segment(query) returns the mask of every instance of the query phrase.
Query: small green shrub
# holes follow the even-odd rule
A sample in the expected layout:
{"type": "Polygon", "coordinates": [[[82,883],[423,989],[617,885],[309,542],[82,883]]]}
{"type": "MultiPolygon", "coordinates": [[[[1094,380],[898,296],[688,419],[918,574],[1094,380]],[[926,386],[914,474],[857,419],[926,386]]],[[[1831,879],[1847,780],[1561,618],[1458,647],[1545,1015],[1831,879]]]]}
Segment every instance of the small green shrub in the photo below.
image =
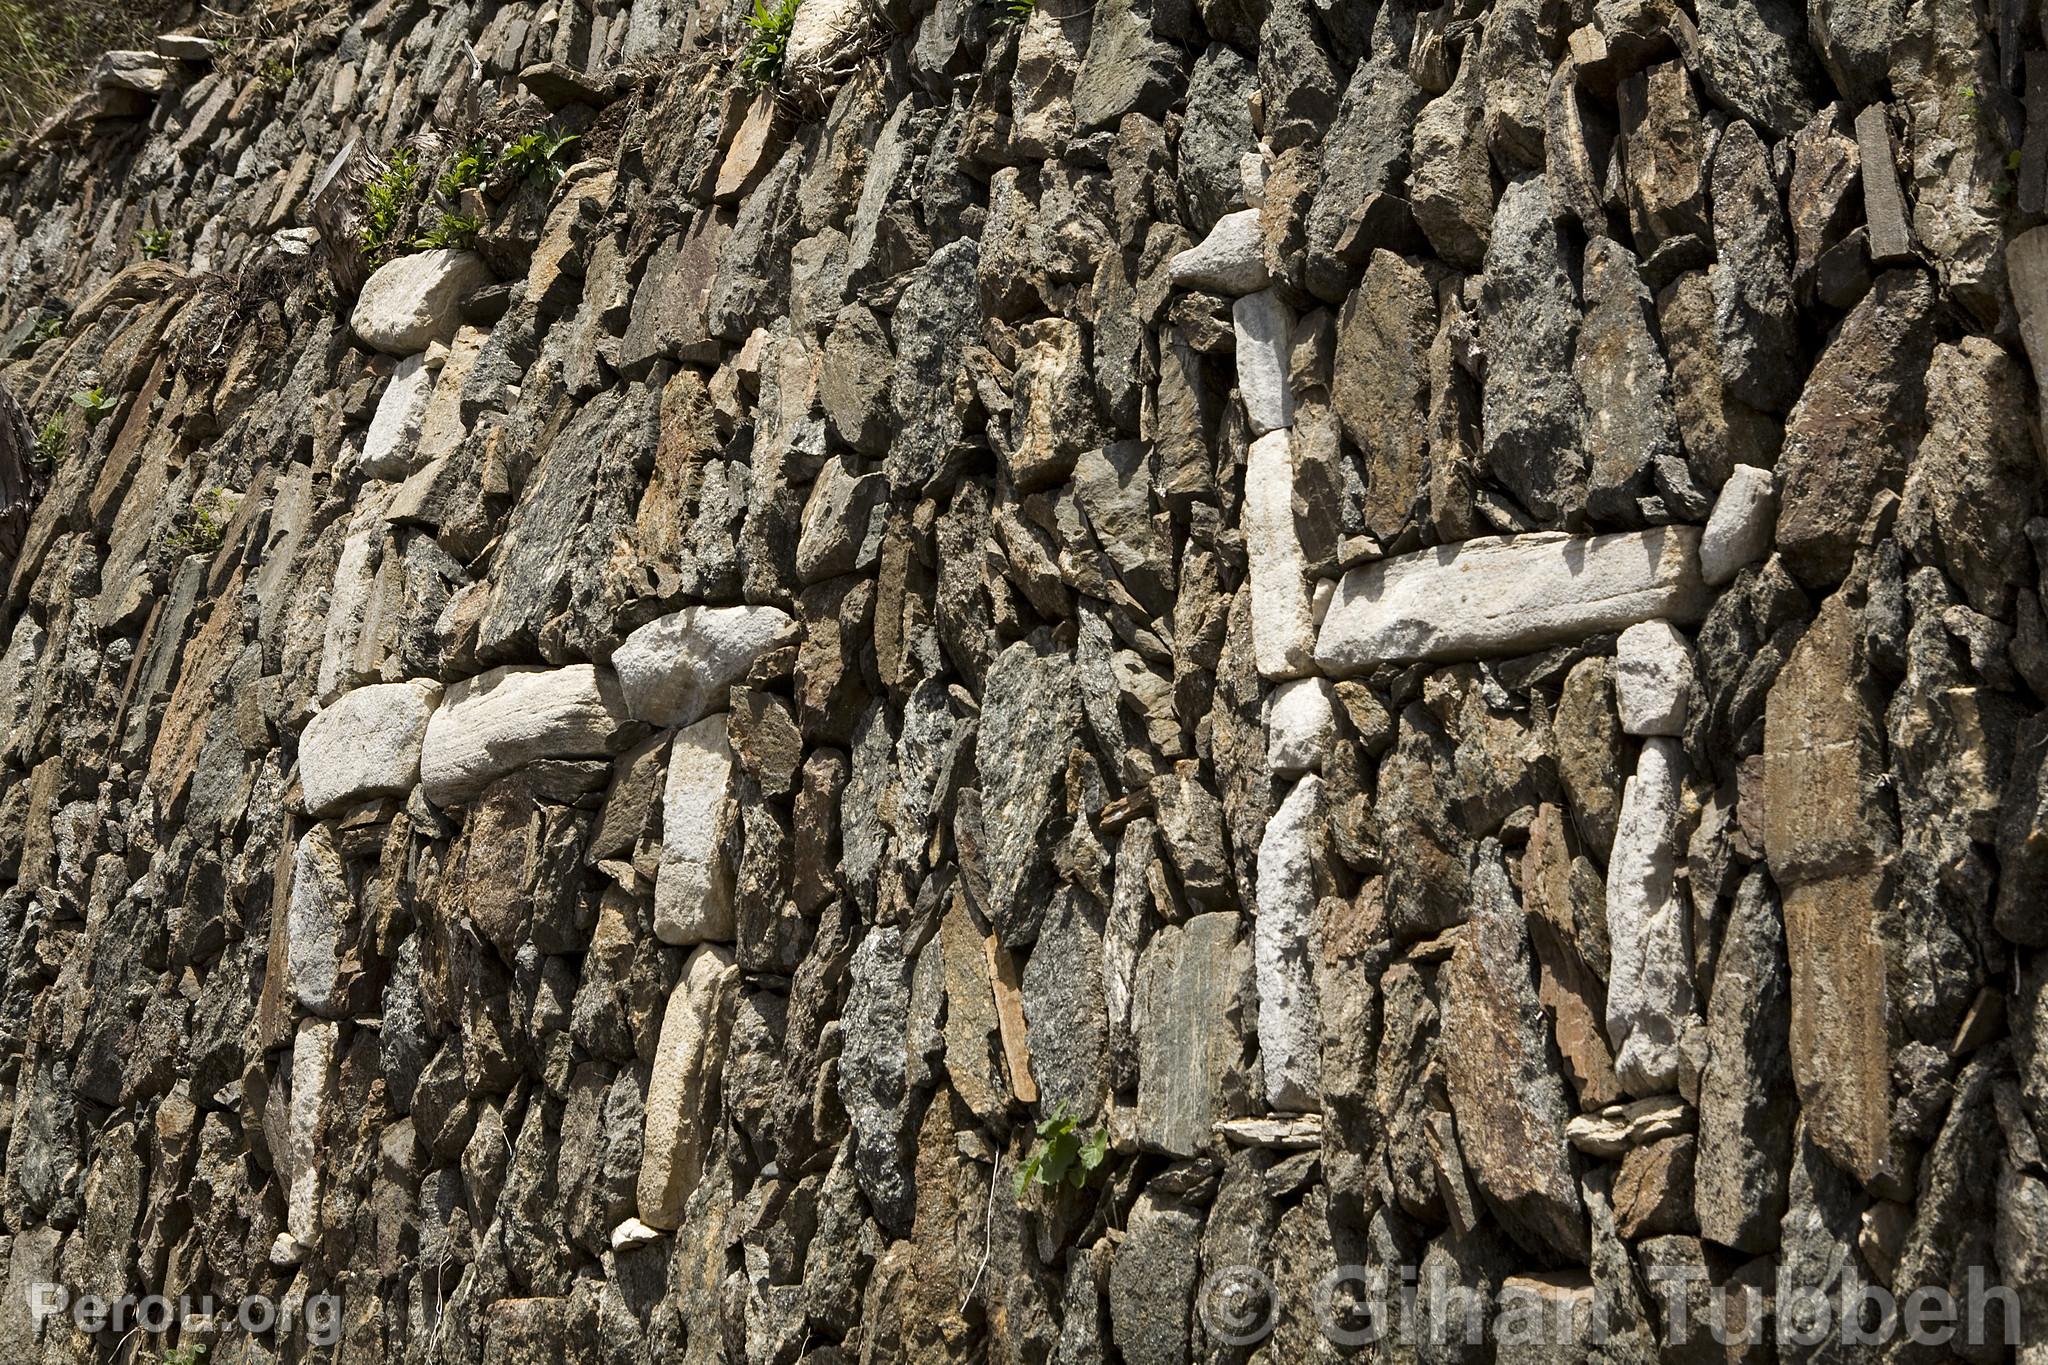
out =
{"type": "Polygon", "coordinates": [[[201,1343],[192,1345],[168,1348],[162,1357],[161,1365],[202,1365],[209,1353],[209,1348],[201,1343]]]}
{"type": "Polygon", "coordinates": [[[136,242],[145,259],[160,259],[167,255],[172,241],[172,233],[167,229],[144,229],[137,232],[136,242]]]}
{"type": "Polygon", "coordinates": [[[422,171],[417,154],[411,148],[401,147],[391,153],[386,170],[363,188],[364,221],[358,232],[359,247],[372,264],[380,263],[402,239],[399,235],[407,219],[422,197],[422,171]]]}
{"type": "Polygon", "coordinates": [[[467,146],[456,158],[438,182],[438,189],[443,196],[452,201],[467,189],[479,186],[489,177],[494,167],[494,158],[486,145],[480,141],[467,146]]]}
{"type": "Polygon", "coordinates": [[[65,320],[62,316],[51,314],[43,317],[36,325],[31,334],[31,341],[38,343],[59,337],[63,334],[65,320]]]}
{"type": "Polygon", "coordinates": [[[293,62],[280,58],[272,58],[263,62],[258,69],[257,77],[262,84],[271,89],[282,89],[289,84],[296,74],[296,67],[293,62]]]}
{"type": "Polygon", "coordinates": [[[72,395],[72,404],[84,412],[88,427],[96,426],[98,422],[116,410],[120,404],[118,395],[109,393],[103,385],[97,385],[90,390],[78,392],[72,395]]]}
{"type": "Polygon", "coordinates": [[[567,168],[566,151],[580,139],[576,135],[554,132],[543,129],[530,132],[504,146],[495,158],[494,167],[541,188],[549,188],[559,181],[567,168]]]}
{"type": "Polygon", "coordinates": [[[758,90],[774,86],[780,78],[786,62],[788,41],[801,0],[755,0],[752,11],[746,18],[747,36],[736,62],[736,71],[742,82],[750,88],[758,90]]]}
{"type": "Polygon", "coordinates": [[[414,242],[415,247],[428,250],[444,248],[466,250],[473,247],[482,225],[475,216],[447,212],[442,214],[434,226],[414,242]]]}
{"type": "Polygon", "coordinates": [[[176,554],[210,554],[218,550],[223,542],[232,513],[223,490],[217,485],[196,496],[187,512],[175,521],[165,539],[166,546],[176,554]]]}
{"type": "Polygon", "coordinates": [[[60,414],[51,416],[41,427],[36,436],[34,449],[29,456],[30,464],[40,472],[47,474],[53,471],[62,463],[68,427],[60,414]]]}
{"type": "Polygon", "coordinates": [[[1037,1141],[1019,1170],[1015,1182],[1015,1193],[1020,1199],[1034,1182],[1054,1191],[1065,1185],[1077,1190],[1085,1187],[1107,1157],[1109,1146],[1107,1130],[1100,1127],[1083,1135],[1075,1118],[1063,1112],[1056,1116],[1042,1121],[1036,1127],[1037,1141]]]}
{"type": "Polygon", "coordinates": [[[1036,6],[1036,0],[983,0],[990,11],[990,24],[999,28],[1020,25],[1029,19],[1036,6]]]}

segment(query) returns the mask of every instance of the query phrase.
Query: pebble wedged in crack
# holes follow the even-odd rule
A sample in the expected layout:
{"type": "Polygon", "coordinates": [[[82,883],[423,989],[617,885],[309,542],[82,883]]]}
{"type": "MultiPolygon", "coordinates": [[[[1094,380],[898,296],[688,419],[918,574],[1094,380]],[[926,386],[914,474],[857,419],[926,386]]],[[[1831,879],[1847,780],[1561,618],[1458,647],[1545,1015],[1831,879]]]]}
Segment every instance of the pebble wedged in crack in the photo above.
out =
{"type": "Polygon", "coordinates": [[[2008,1346],[1683,1341],[1658,1274],[1689,1274],[1683,1302],[1770,1284],[1775,1327],[1827,1292],[2007,1286],[2042,1339],[2048,821],[2048,534],[2033,366],[2048,358],[2048,52],[2028,7],[1925,0],[1495,0],[1431,9],[1293,0],[798,5],[776,75],[772,15],[666,1],[281,4],[200,9],[190,29],[106,55],[44,129],[0,123],[0,560],[0,1222],[0,1361],[70,1365],[208,1344],[215,1358],[297,1360],[328,1348],[216,1319],[153,1341],[38,1317],[23,1286],[339,1305],[349,1362],[1223,1362],[1325,1358],[1317,1291],[1340,1266],[1442,1278],[1438,1313],[1473,1309],[1494,1339],[1419,1343],[1420,1361],[2004,1359],[2008,1346]],[[1510,1339],[1517,1305],[1574,1317],[1551,1342],[1510,1339]],[[1222,1339],[1270,1306],[1271,1336],[1222,1339]]]}

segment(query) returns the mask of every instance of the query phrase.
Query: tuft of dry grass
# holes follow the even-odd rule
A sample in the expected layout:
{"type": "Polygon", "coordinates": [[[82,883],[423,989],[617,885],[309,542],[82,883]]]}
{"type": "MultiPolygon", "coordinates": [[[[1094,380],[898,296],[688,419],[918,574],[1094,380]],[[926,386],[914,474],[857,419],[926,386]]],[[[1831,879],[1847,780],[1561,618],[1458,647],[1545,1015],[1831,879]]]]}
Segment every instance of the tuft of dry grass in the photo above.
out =
{"type": "Polygon", "coordinates": [[[189,0],[13,0],[0,0],[0,147],[24,137],[78,92],[96,59],[105,50],[149,45],[157,35],[195,12],[189,0]]]}

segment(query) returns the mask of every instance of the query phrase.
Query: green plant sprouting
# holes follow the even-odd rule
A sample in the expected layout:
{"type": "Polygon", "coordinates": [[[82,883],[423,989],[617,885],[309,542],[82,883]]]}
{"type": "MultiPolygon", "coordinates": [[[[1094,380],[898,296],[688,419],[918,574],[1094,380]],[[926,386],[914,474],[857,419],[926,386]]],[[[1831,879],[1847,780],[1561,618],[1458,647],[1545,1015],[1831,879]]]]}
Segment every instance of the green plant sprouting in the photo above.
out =
{"type": "Polygon", "coordinates": [[[414,241],[414,246],[421,249],[471,249],[482,226],[475,216],[444,211],[431,229],[414,241]]]}
{"type": "Polygon", "coordinates": [[[366,185],[363,192],[364,220],[358,232],[359,247],[371,262],[380,262],[401,239],[399,233],[421,196],[422,171],[417,154],[411,148],[399,147],[390,154],[386,170],[366,185]]]}
{"type": "Polygon", "coordinates": [[[745,19],[747,35],[734,67],[742,82],[750,88],[758,90],[774,86],[781,77],[786,62],[788,42],[801,0],[754,0],[753,10],[745,19]]]}
{"type": "Polygon", "coordinates": [[[31,340],[38,343],[58,337],[63,334],[65,319],[61,316],[54,314],[47,314],[39,320],[31,333],[31,340]]]}
{"type": "Polygon", "coordinates": [[[53,414],[37,432],[34,448],[29,457],[31,465],[40,472],[47,474],[55,470],[63,459],[68,428],[61,414],[53,414]]]}
{"type": "Polygon", "coordinates": [[[1037,1141],[1020,1167],[1015,1180],[1015,1193],[1020,1199],[1033,1183],[1056,1190],[1063,1185],[1076,1189],[1084,1188],[1106,1159],[1110,1147],[1106,1128],[1098,1128],[1084,1134],[1075,1118],[1063,1112],[1036,1125],[1037,1141]]]}
{"type": "Polygon", "coordinates": [[[175,521],[165,538],[166,547],[180,555],[214,553],[224,541],[231,514],[224,490],[216,485],[196,496],[187,511],[175,521]]]}
{"type": "Polygon", "coordinates": [[[526,180],[537,187],[550,188],[560,179],[567,169],[566,153],[579,139],[577,135],[540,129],[528,133],[506,144],[495,157],[492,168],[526,180]]]}
{"type": "Polygon", "coordinates": [[[466,189],[481,186],[494,170],[495,159],[486,144],[480,141],[469,144],[454,160],[438,182],[438,189],[445,198],[453,201],[466,189]]]}
{"type": "Polygon", "coordinates": [[[91,389],[72,394],[72,404],[82,410],[85,415],[88,427],[96,426],[99,421],[116,410],[119,405],[119,395],[109,393],[104,385],[96,385],[91,389]]]}
{"type": "Polygon", "coordinates": [[[159,259],[167,256],[172,240],[172,233],[167,229],[140,229],[136,235],[137,245],[145,259],[159,259]]]}
{"type": "Polygon", "coordinates": [[[264,61],[258,69],[257,74],[258,80],[267,87],[273,89],[282,89],[289,84],[296,74],[296,66],[292,61],[274,57],[264,61]]]}
{"type": "Polygon", "coordinates": [[[998,28],[1020,25],[1029,19],[1036,7],[1036,0],[983,0],[990,11],[990,23],[998,28]]]}
{"type": "Polygon", "coordinates": [[[209,1353],[209,1349],[204,1343],[167,1348],[161,1359],[161,1365],[202,1365],[209,1353]]]}

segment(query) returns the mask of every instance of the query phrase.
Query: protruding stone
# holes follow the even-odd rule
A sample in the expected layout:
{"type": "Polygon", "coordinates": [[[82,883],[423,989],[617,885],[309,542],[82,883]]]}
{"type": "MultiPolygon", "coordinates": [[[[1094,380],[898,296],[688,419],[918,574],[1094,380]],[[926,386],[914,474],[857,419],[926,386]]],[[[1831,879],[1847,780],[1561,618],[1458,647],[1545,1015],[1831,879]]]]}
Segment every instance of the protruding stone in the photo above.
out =
{"type": "Polygon", "coordinates": [[[1270,776],[1290,779],[1305,772],[1320,772],[1334,736],[1334,713],[1330,682],[1322,678],[1302,678],[1279,683],[1268,696],[1265,707],[1267,734],[1267,765],[1270,776]]]}
{"type": "Polygon", "coordinates": [[[1606,905],[1611,957],[1606,1008],[1609,1038],[1616,1048],[1616,1073],[1628,1092],[1650,1096],[1676,1087],[1681,1065],[1680,1043],[1695,1010],[1689,938],[1689,911],[1674,882],[1680,851],[1676,843],[1681,781],[1686,763],[1678,739],[1657,736],[1644,742],[1635,773],[1624,788],[1619,825],[1610,857],[1606,905]]]}
{"type": "Polygon", "coordinates": [[[1764,557],[1770,547],[1776,508],[1774,478],[1769,470],[1752,465],[1737,464],[1722,487],[1701,536],[1699,555],[1702,579],[1715,588],[1732,581],[1742,568],[1764,557]]]}
{"type": "Polygon", "coordinates": [[[678,732],[671,746],[663,803],[662,848],[654,895],[654,932],[662,942],[681,945],[730,941],[734,935],[733,870],[729,847],[733,763],[724,716],[712,716],[678,732]]]}
{"type": "Polygon", "coordinates": [[[450,342],[461,324],[460,306],[465,297],[493,280],[489,267],[474,252],[438,249],[399,257],[376,270],[364,284],[349,320],[356,335],[370,347],[398,356],[410,356],[425,350],[430,344],[450,342]]]}
{"type": "Polygon", "coordinates": [[[299,1022],[293,1039],[287,1125],[289,1141],[287,1175],[286,1230],[301,1245],[314,1245],[321,1240],[320,1205],[323,1172],[328,1169],[324,1141],[335,1084],[339,1025],[333,1021],[308,1019],[299,1022]]]}
{"type": "Polygon", "coordinates": [[[1314,667],[1315,637],[1305,557],[1294,518],[1294,466],[1290,432],[1279,429],[1252,442],[1246,462],[1243,519],[1250,583],[1254,653],[1259,674],[1270,679],[1299,677],[1314,667]]]}
{"type": "MultiPolygon", "coordinates": [[[[740,976],[730,949],[707,944],[694,951],[670,994],[662,1018],[646,1099],[641,1164],[636,1189],[638,1220],[650,1230],[675,1230],[681,1224],[684,1207],[699,1181],[716,1126],[719,1090],[740,976]]],[[[612,1234],[615,1249],[628,1224],[612,1234]]]]}
{"type": "Polygon", "coordinates": [[[1293,328],[1293,313],[1273,288],[1240,297],[1233,306],[1239,392],[1253,436],[1293,426],[1294,406],[1289,376],[1289,357],[1293,328]]]}
{"type": "Polygon", "coordinates": [[[334,814],[354,804],[379,797],[405,795],[419,780],[421,751],[429,719],[442,696],[441,685],[425,678],[405,682],[373,685],[346,693],[310,719],[299,739],[299,774],[308,812],[317,817],[334,814]]]}
{"type": "Polygon", "coordinates": [[[628,716],[615,677],[607,670],[583,663],[556,669],[506,665],[452,685],[428,722],[420,762],[421,784],[427,799],[442,807],[471,800],[496,778],[541,759],[607,756],[628,716]]]}
{"type": "Polygon", "coordinates": [[[1299,781],[1267,823],[1258,856],[1256,947],[1260,1052],[1269,1106],[1284,1112],[1309,1112],[1320,1108],[1319,1060],[1320,1028],[1313,979],[1310,933],[1317,902],[1316,879],[1326,813],[1321,779],[1311,774],[1299,781]]]}
{"type": "Polygon", "coordinates": [[[1190,917],[1184,924],[1161,926],[1146,944],[1137,969],[1133,1029],[1138,1047],[1137,1140],[1149,1149],[1180,1157],[1191,1157],[1209,1145],[1212,1124],[1249,1108],[1240,1028],[1251,980],[1250,950],[1241,940],[1241,917],[1234,909],[1190,917]]]}
{"type": "Polygon", "coordinates": [[[365,473],[377,479],[401,480],[413,472],[413,461],[435,383],[435,372],[427,369],[427,357],[423,352],[403,360],[389,379],[364,440],[360,462],[365,473]]]}
{"type": "Polygon", "coordinates": [[[792,619],[778,607],[764,606],[692,606],[651,621],[630,633],[611,659],[629,716],[665,727],[685,726],[726,709],[729,688],[743,679],[760,654],[794,641],[798,631],[792,619]]]}
{"type": "Polygon", "coordinates": [[[1265,259],[1259,209],[1247,209],[1223,215],[1202,243],[1175,256],[1168,268],[1172,284],[1180,289],[1196,289],[1237,296],[1255,293],[1270,284],[1271,276],[1265,259]]]}
{"type": "Polygon", "coordinates": [[[1696,527],[1668,526],[1589,537],[1547,533],[1481,538],[1377,561],[1347,571],[1322,625],[1315,660],[1331,677],[1360,674],[1385,661],[1454,660],[1524,653],[1658,617],[1688,623],[1701,619],[1708,597],[1699,575],[1696,527]]]}
{"type": "Polygon", "coordinates": [[[1676,735],[1683,733],[1689,691],[1693,685],[1694,671],[1691,649],[1683,633],[1666,621],[1650,621],[1631,626],[1617,637],[1615,678],[1618,709],[1624,732],[1635,736],[1676,735]]]}

